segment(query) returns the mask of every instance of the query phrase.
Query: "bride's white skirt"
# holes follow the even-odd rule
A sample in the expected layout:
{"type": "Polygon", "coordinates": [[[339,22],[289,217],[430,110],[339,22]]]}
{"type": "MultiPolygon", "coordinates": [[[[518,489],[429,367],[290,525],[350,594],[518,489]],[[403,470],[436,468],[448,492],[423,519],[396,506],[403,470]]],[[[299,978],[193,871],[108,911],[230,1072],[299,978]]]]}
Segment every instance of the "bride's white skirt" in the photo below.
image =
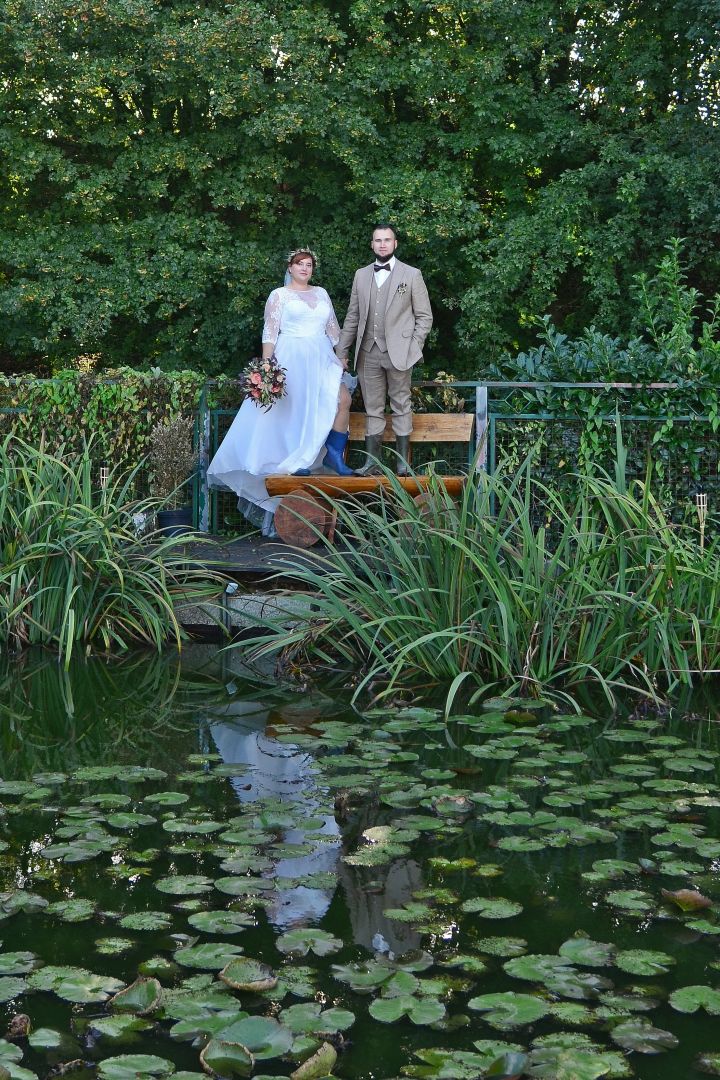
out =
{"type": "Polygon", "coordinates": [[[337,411],[340,382],[343,372],[326,334],[310,337],[290,337],[280,333],[274,354],[287,370],[287,395],[266,412],[245,399],[208,469],[209,486],[231,488],[239,498],[273,513],[280,499],[268,496],[264,477],[273,474],[291,474],[302,468],[312,468],[320,456],[337,411]]]}

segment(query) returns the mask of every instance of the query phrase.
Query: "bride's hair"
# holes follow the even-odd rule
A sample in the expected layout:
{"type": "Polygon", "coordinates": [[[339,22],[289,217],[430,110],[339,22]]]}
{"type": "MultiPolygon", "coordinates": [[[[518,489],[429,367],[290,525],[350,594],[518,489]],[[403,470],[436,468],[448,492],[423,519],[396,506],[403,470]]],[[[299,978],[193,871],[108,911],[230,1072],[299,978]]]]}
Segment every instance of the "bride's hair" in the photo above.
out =
{"type": "Polygon", "coordinates": [[[302,247],[289,252],[287,258],[287,266],[289,267],[305,258],[309,257],[312,261],[314,271],[317,267],[318,259],[316,254],[310,249],[306,247],[302,247]]]}

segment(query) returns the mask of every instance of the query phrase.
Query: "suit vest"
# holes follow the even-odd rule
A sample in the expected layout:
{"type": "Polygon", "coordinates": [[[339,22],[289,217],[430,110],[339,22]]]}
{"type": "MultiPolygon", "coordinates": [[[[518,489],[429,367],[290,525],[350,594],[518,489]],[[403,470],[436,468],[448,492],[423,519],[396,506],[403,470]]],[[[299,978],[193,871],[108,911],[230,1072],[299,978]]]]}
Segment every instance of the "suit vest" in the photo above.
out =
{"type": "Polygon", "coordinates": [[[374,272],[370,290],[370,297],[366,327],[361,345],[361,349],[366,352],[370,350],[374,342],[382,352],[387,352],[387,345],[385,335],[385,312],[387,301],[387,290],[389,286],[389,276],[380,290],[377,286],[374,272]]]}

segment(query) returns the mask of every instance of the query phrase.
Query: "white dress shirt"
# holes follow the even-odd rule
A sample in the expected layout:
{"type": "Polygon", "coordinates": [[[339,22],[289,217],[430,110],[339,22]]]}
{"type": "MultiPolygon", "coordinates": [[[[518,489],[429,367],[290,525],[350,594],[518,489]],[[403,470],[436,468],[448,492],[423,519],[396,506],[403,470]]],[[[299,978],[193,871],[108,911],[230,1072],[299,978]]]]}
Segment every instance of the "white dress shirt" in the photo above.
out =
{"type": "Polygon", "coordinates": [[[391,274],[395,264],[395,256],[392,256],[389,261],[385,265],[387,268],[379,271],[373,271],[376,285],[379,290],[382,287],[391,274]]]}

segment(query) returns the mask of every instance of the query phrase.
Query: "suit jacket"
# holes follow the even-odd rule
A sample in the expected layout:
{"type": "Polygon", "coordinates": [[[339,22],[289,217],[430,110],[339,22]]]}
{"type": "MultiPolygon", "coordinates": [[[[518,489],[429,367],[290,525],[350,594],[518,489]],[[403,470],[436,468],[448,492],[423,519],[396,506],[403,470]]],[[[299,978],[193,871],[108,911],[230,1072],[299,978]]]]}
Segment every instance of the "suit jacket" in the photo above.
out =
{"type": "MultiPolygon", "coordinates": [[[[385,320],[385,337],[392,366],[400,370],[407,370],[421,360],[424,342],[431,328],[433,319],[428,293],[420,270],[402,262],[396,258],[392,272],[382,287],[380,295],[386,297],[385,320]]],[[[374,271],[372,264],[358,270],[354,277],[349,305],[336,351],[340,358],[346,358],[354,340],[356,358],[365,333],[370,303],[370,292],[374,271]]]]}

